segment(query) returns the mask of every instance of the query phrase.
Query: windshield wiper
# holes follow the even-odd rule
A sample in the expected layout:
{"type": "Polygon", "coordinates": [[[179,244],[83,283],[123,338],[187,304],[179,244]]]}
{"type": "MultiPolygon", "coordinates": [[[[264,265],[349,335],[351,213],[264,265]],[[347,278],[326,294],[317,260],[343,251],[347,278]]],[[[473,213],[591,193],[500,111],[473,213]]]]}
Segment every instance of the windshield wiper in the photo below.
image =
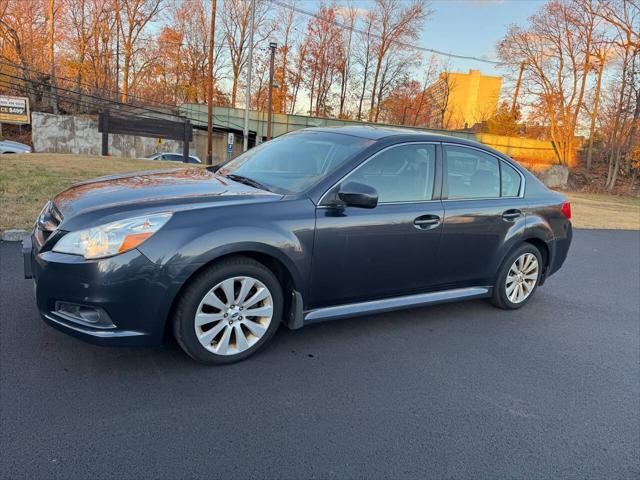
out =
{"type": "Polygon", "coordinates": [[[241,175],[233,174],[228,174],[223,176],[237,182],[245,184],[253,187],[271,192],[272,190],[268,187],[261,183],[255,180],[241,175]]]}

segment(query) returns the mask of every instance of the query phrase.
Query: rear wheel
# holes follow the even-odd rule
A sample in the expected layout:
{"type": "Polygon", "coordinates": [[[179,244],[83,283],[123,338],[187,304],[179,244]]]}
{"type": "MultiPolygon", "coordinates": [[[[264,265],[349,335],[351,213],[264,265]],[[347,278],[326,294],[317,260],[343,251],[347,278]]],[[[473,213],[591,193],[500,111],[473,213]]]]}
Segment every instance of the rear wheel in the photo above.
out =
{"type": "Polygon", "coordinates": [[[542,270],[542,258],[538,249],[534,246],[530,244],[524,244],[517,249],[504,260],[499,272],[493,294],[492,303],[500,308],[507,309],[515,309],[520,308],[526,304],[533,295],[539,283],[542,270]]]}
{"type": "Polygon", "coordinates": [[[208,364],[230,363],[244,359],[252,354],[268,341],[278,328],[282,313],[282,289],[277,279],[269,269],[252,259],[245,257],[235,257],[213,265],[201,273],[189,284],[178,301],[173,321],[174,331],[176,339],[185,352],[198,361],[208,364]]]}

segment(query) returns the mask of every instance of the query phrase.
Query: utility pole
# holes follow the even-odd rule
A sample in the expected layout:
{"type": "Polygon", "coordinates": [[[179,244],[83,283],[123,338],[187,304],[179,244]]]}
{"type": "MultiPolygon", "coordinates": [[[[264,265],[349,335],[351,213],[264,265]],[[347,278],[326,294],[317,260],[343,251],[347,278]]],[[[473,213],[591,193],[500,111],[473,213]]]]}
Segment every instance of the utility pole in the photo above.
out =
{"type": "Polygon", "coordinates": [[[119,100],[119,67],[120,59],[119,61],[120,51],[120,33],[121,27],[120,6],[118,1],[115,2],[116,10],[116,64],[115,87],[115,97],[114,99],[117,103],[119,100]]]}
{"type": "Polygon", "coordinates": [[[511,108],[511,115],[515,118],[517,103],[517,101],[522,80],[523,74],[525,67],[525,63],[523,62],[520,67],[519,73],[515,89],[514,94],[513,100],[511,108]]]}
{"type": "Polygon", "coordinates": [[[49,22],[50,44],[50,55],[51,63],[50,70],[51,80],[50,78],[51,86],[51,97],[52,111],[54,114],[58,114],[57,96],[56,86],[55,67],[54,44],[54,0],[49,0],[49,22]]]}
{"type": "Polygon", "coordinates": [[[274,79],[274,65],[275,53],[277,46],[277,42],[270,42],[269,46],[270,50],[270,70],[269,77],[268,100],[268,111],[267,128],[267,132],[266,136],[268,142],[272,137],[272,122],[273,112],[272,95],[274,79]]]}
{"type": "Polygon", "coordinates": [[[216,0],[212,0],[212,8],[210,29],[208,67],[208,78],[207,101],[208,123],[207,148],[206,165],[213,165],[212,139],[213,107],[213,59],[214,43],[215,27],[216,5],[216,0]]]}
{"type": "Polygon", "coordinates": [[[253,59],[254,32],[255,16],[255,0],[251,0],[251,6],[250,4],[251,13],[248,56],[247,71],[247,81],[245,93],[245,108],[244,117],[243,140],[243,152],[248,151],[249,127],[249,117],[251,94],[252,65],[253,59]]]}

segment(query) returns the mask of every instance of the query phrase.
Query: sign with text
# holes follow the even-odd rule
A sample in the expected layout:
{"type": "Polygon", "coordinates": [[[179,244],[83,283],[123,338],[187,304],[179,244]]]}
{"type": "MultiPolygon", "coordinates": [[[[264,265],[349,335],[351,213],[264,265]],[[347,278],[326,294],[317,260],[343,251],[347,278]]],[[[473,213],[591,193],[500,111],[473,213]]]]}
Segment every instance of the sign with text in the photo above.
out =
{"type": "Polygon", "coordinates": [[[29,99],[26,97],[20,97],[0,95],[0,123],[13,124],[30,124],[29,99]]]}
{"type": "Polygon", "coordinates": [[[234,142],[234,134],[232,133],[228,133],[227,142],[227,152],[232,154],[234,142]]]}

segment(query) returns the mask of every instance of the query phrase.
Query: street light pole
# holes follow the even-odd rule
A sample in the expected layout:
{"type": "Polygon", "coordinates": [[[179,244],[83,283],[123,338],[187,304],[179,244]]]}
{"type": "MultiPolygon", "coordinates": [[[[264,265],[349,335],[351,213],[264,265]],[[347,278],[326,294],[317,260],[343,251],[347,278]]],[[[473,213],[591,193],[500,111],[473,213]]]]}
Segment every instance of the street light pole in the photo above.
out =
{"type": "Polygon", "coordinates": [[[514,95],[511,108],[511,115],[515,117],[519,92],[526,63],[522,61],[520,68],[518,77],[515,88],[514,95]]]}
{"type": "Polygon", "coordinates": [[[248,151],[249,123],[250,100],[251,94],[251,82],[252,68],[253,54],[254,34],[255,12],[255,0],[251,0],[251,13],[248,56],[247,71],[247,81],[245,93],[245,108],[244,117],[243,140],[243,152],[248,151]]]}
{"type": "Polygon", "coordinates": [[[212,0],[212,8],[210,28],[209,48],[208,57],[209,64],[208,67],[208,77],[207,100],[207,117],[208,122],[207,137],[207,146],[206,165],[212,165],[213,163],[212,141],[213,105],[213,61],[214,43],[215,27],[216,5],[216,0],[212,0]]]}
{"type": "Polygon", "coordinates": [[[269,47],[271,52],[270,55],[270,72],[269,77],[268,100],[268,111],[267,128],[267,132],[266,136],[268,142],[272,137],[272,124],[273,110],[272,97],[274,78],[274,65],[275,53],[277,46],[277,42],[270,42],[269,47]]]}

